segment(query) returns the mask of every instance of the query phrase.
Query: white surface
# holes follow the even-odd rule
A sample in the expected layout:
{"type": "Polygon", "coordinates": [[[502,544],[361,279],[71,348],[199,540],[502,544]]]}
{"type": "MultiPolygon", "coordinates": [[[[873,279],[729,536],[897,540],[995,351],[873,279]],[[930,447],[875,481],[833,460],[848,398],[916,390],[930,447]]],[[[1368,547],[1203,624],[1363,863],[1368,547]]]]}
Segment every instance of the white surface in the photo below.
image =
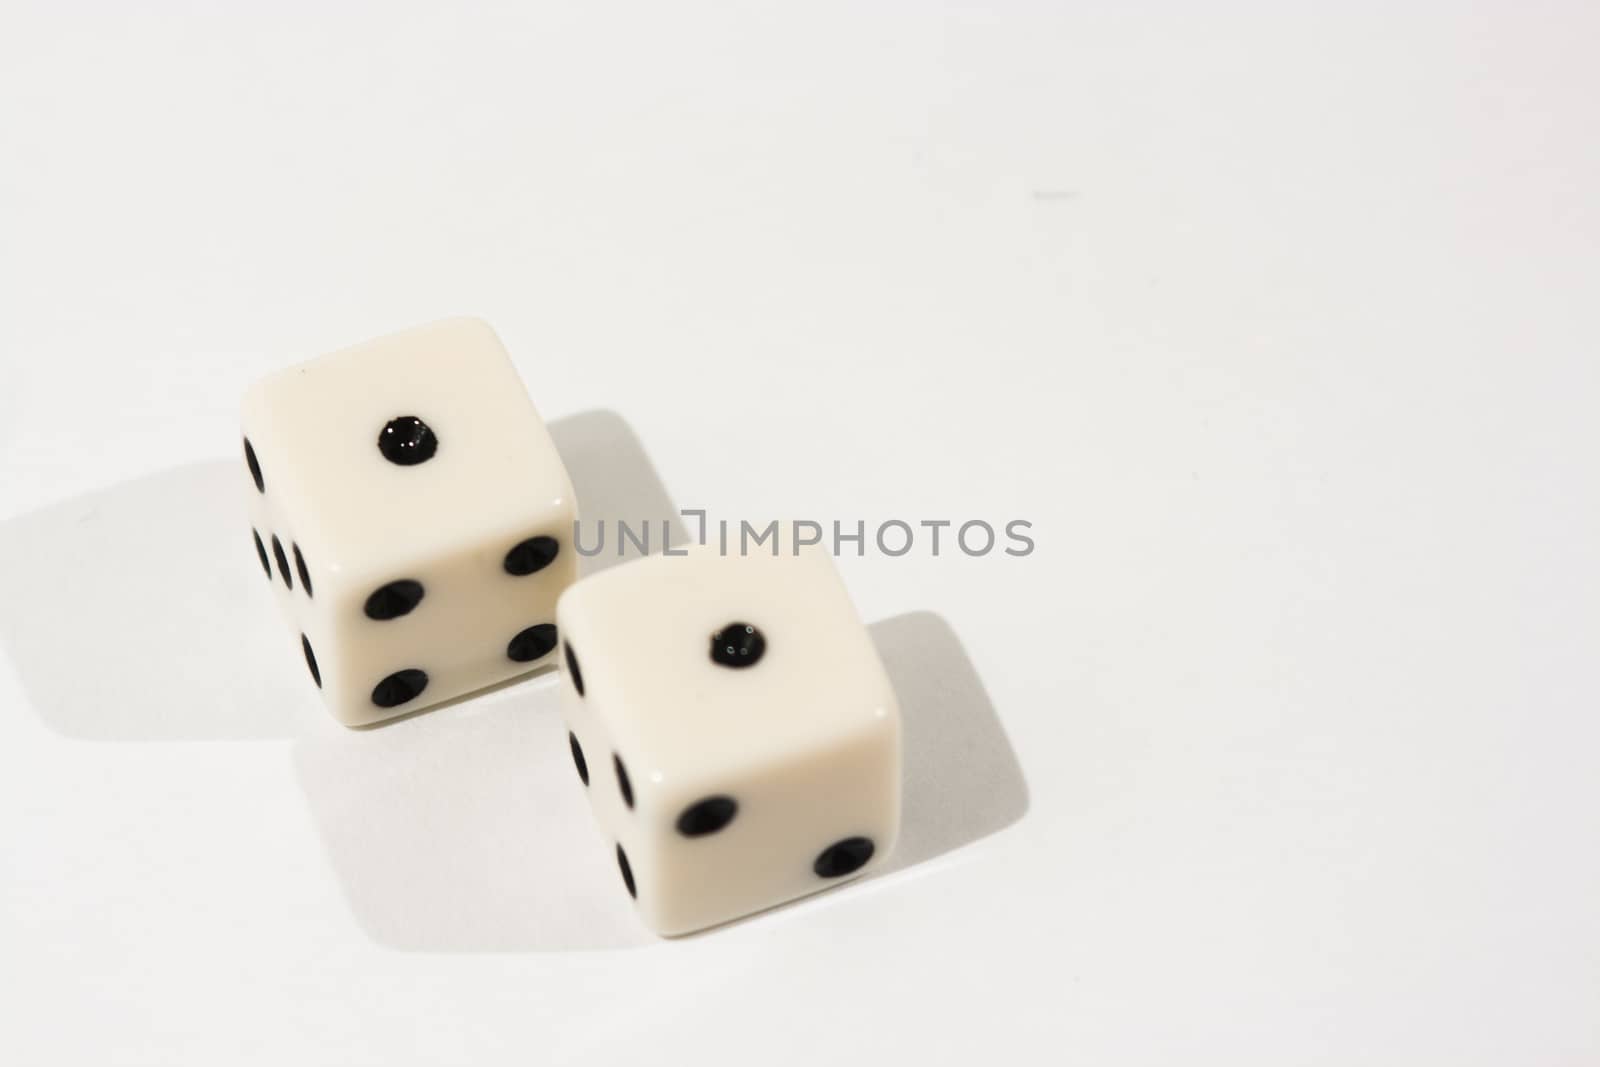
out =
{"type": "Polygon", "coordinates": [[[589,799],[601,838],[625,851],[641,917],[654,930],[672,935],[703,929],[830,887],[813,872],[813,861],[837,842],[864,836],[873,846],[862,876],[886,865],[901,823],[902,720],[890,678],[825,546],[807,547],[789,525],[760,548],[722,550],[715,540],[587,578],[563,593],[556,618],[565,652],[559,659],[561,714],[587,758],[589,799]],[[713,634],[738,623],[757,628],[765,645],[759,658],[736,670],[712,660],[713,634]],[[717,832],[690,838],[676,832],[679,815],[701,801],[719,795],[736,801],[736,818],[717,832]],[[625,800],[614,760],[619,761],[630,787],[625,800]]]}
{"type": "Polygon", "coordinates": [[[500,339],[483,320],[459,317],[421,325],[302,362],[250,384],[242,404],[241,425],[265,476],[261,490],[248,475],[235,480],[238,494],[255,529],[305,550],[316,596],[278,581],[273,595],[289,624],[291,655],[307,638],[319,662],[321,696],[336,719],[349,725],[367,725],[416,711],[527,672],[532,663],[514,663],[505,653],[509,642],[527,627],[554,622],[556,600],[579,572],[569,541],[576,510],[572,485],[553,441],[500,339]],[[379,434],[392,417],[420,415],[436,435],[437,453],[421,464],[391,464],[378,447],[379,434]],[[366,616],[363,605],[376,589],[399,579],[419,580],[426,593],[409,614],[378,622],[366,616]],[[567,549],[534,574],[512,575],[504,567],[508,550],[532,536],[554,537],[567,549]],[[374,689],[400,670],[421,670],[425,676],[422,690],[393,708],[377,706],[374,689]]]}
{"type": "Polygon", "coordinates": [[[1590,1064],[1600,1058],[1600,731],[1593,663],[1599,645],[1600,141],[1593,5],[1387,5],[1285,13],[1278,4],[1020,6],[991,15],[925,4],[781,7],[278,5],[248,16],[175,5],[39,5],[0,12],[0,615],[0,987],[7,1063],[818,1062],[841,1053],[946,1062],[1590,1064]],[[843,559],[859,609],[899,643],[909,746],[919,706],[972,731],[973,763],[935,744],[922,766],[957,784],[906,798],[908,866],[812,901],[680,943],[640,943],[585,881],[616,889],[570,784],[538,773],[558,752],[549,677],[362,735],[336,732],[229,582],[260,581],[232,509],[238,395],[260,373],[345,343],[457,311],[492,320],[568,444],[586,448],[631,425],[677,503],[725,514],[1033,520],[1032,557],[843,559]],[[1021,761],[1027,811],[982,715],[984,690],[1021,761]],[[935,684],[963,645],[976,672],[935,684]],[[462,749],[484,755],[475,779],[454,773],[462,749]],[[943,624],[960,644],[918,661],[943,624]]]}

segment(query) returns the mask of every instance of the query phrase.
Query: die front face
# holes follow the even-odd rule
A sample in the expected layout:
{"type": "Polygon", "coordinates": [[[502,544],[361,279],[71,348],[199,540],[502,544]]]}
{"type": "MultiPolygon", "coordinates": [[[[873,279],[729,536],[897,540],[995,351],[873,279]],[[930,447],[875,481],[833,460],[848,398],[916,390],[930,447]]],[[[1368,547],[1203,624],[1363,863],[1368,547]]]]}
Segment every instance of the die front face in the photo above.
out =
{"type": "Polygon", "coordinates": [[[781,546],[780,555],[720,556],[711,548],[694,548],[684,557],[653,557],[590,577],[567,591],[557,610],[564,643],[563,701],[574,758],[602,832],[614,843],[620,876],[647,924],[661,934],[680,934],[717,924],[826,888],[883,860],[897,837],[900,813],[900,717],[887,675],[826,552],[781,546]]]}
{"type": "Polygon", "coordinates": [[[481,321],[456,318],[339,351],[266,378],[250,389],[243,404],[245,487],[257,551],[295,636],[309,676],[341,723],[360,726],[415,711],[554,662],[554,602],[576,575],[576,554],[569,542],[576,512],[570,483],[553,444],[497,336],[481,321]]]}

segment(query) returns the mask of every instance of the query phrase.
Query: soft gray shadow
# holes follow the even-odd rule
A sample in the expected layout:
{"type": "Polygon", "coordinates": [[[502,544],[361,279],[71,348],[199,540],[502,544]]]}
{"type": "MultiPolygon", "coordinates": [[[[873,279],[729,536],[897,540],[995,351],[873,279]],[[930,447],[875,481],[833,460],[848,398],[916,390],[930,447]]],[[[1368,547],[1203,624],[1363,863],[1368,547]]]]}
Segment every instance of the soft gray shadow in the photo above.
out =
{"type": "Polygon", "coordinates": [[[377,942],[396,949],[440,952],[551,951],[632,947],[654,940],[637,919],[618,881],[609,848],[597,829],[570,758],[553,675],[502,688],[437,712],[405,719],[381,731],[351,732],[331,722],[309,731],[293,747],[294,766],[336,872],[362,928],[377,942]]]}
{"type": "Polygon", "coordinates": [[[580,512],[581,542],[586,551],[599,546],[600,552],[580,558],[580,575],[592,573],[663,548],[663,523],[673,546],[687,545],[688,538],[676,509],[635,433],[619,415],[610,411],[596,410],[556,419],[548,428],[571,478],[580,512]],[[641,552],[633,540],[623,540],[618,533],[618,523],[623,521],[639,540],[648,535],[648,552],[641,552]]]}
{"type": "Polygon", "coordinates": [[[901,836],[890,858],[877,872],[877,877],[910,867],[995,833],[1020,819],[1028,808],[1028,792],[1018,760],[975,669],[950,625],[934,612],[913,612],[877,622],[869,628],[901,705],[903,725],[903,803],[901,836]]]}
{"type": "MultiPolygon", "coordinates": [[[[550,676],[525,681],[442,711],[401,721],[380,732],[350,732],[330,723],[310,731],[294,745],[294,762],[313,815],[360,924],[377,942],[396,949],[437,952],[537,952],[628,948],[652,943],[619,885],[613,856],[597,829],[571,762],[558,707],[558,681],[550,676]]],[[[870,628],[901,702],[904,722],[904,812],[901,840],[880,874],[901,870],[996,832],[1020,818],[1029,803],[1019,764],[982,686],[952,629],[936,614],[918,612],[881,621],[870,628]]],[[[848,901],[850,884],[812,899],[848,901]]]]}
{"type": "Polygon", "coordinates": [[[294,732],[296,715],[317,702],[293,668],[295,650],[273,604],[254,552],[241,499],[242,467],[235,463],[217,461],[183,466],[80,497],[0,524],[0,639],[31,703],[48,727],[73,738],[113,741],[231,740],[287,737],[294,732]]]}

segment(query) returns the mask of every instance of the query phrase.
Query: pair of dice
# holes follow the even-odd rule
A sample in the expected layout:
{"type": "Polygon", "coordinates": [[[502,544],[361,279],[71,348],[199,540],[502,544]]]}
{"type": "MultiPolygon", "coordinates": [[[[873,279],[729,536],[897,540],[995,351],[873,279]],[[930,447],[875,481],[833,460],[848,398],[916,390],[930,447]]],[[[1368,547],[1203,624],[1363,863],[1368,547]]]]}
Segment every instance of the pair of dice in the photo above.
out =
{"type": "Polygon", "coordinates": [[[572,760],[602,830],[613,843],[620,878],[648,926],[668,936],[701,929],[813,892],[880,863],[897,836],[900,817],[900,715],[887,675],[827,553],[814,546],[767,540],[750,555],[723,555],[713,546],[692,546],[577,579],[577,501],[560,457],[498,337],[480,320],[454,318],[346,349],[270,376],[252,387],[243,402],[244,447],[255,549],[315,683],[336,719],[348,726],[369,725],[440,703],[540,667],[559,666],[572,760]]]}

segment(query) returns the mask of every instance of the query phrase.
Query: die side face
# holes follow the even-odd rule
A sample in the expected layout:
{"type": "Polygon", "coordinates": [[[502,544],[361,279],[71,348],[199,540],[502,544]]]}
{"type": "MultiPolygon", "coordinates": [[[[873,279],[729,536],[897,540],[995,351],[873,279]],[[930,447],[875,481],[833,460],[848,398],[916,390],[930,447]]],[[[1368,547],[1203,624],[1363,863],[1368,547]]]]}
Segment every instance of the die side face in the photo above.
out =
{"type": "Polygon", "coordinates": [[[559,605],[558,622],[573,654],[563,687],[563,704],[598,825],[626,854],[641,916],[657,931],[669,935],[704,928],[819,890],[870,867],[891,850],[899,826],[900,730],[898,707],[876,652],[826,554],[807,549],[798,557],[725,558],[705,549],[684,558],[652,558],[606,572],[572,588],[559,605]],[[737,661],[754,643],[746,627],[761,639],[754,663],[737,661]],[[852,842],[822,867],[818,860],[834,846],[852,842]],[[573,662],[583,680],[583,695],[574,684],[573,662]]]}
{"type": "Polygon", "coordinates": [[[244,406],[244,482],[253,534],[261,540],[282,610],[296,633],[308,670],[336,718],[351,726],[408,713],[553,662],[555,600],[576,575],[576,554],[568,542],[576,507],[558,455],[505,352],[487,326],[474,320],[449,320],[330,354],[263,380],[247,394],[244,406]],[[281,576],[273,537],[283,546],[289,578],[281,576]]]}
{"type": "MultiPolygon", "coordinates": [[[[354,725],[378,721],[491,685],[539,667],[554,666],[556,649],[555,605],[561,591],[576,578],[576,553],[566,546],[541,570],[517,575],[504,569],[505,554],[524,539],[514,533],[473,541],[454,552],[393,571],[399,576],[375,586],[342,582],[339,597],[331,605],[333,646],[338,652],[336,680],[325,688],[340,720],[354,725]],[[395,672],[409,669],[426,674],[426,691],[386,708],[373,697],[373,689],[395,672]]],[[[563,529],[562,519],[545,518],[530,523],[529,530],[549,530],[548,540],[563,529]]],[[[399,683],[379,696],[385,701],[406,695],[408,686],[399,683]]]]}

